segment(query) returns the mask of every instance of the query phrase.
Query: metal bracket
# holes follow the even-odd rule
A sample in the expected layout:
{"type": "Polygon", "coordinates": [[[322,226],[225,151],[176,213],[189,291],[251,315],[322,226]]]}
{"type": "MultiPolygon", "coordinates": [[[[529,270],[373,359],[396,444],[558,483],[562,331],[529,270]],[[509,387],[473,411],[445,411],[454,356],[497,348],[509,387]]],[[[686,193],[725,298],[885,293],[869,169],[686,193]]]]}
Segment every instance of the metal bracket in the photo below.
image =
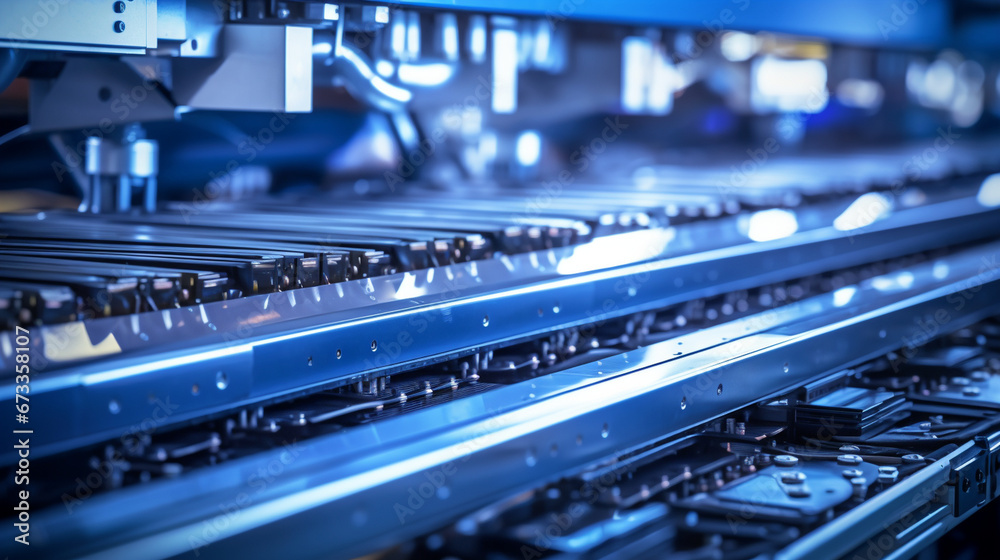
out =
{"type": "Polygon", "coordinates": [[[989,470],[989,443],[986,437],[976,437],[976,447],[972,448],[973,455],[953,470],[955,489],[955,516],[960,517],[975,507],[986,503],[990,496],[990,486],[987,474],[989,470]]]}

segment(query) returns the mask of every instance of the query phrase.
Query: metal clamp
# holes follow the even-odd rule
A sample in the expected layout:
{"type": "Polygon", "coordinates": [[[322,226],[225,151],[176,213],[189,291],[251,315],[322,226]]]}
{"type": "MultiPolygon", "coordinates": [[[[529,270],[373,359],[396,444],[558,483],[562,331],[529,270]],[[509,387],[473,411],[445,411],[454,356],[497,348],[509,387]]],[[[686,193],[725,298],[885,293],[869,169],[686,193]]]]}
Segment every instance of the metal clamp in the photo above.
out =
{"type": "Polygon", "coordinates": [[[152,212],[156,209],[158,162],[158,142],[141,137],[141,128],[134,125],[127,130],[121,143],[98,137],[87,138],[86,161],[85,169],[89,179],[89,185],[79,209],[82,213],[128,212],[132,206],[133,189],[138,188],[143,190],[143,209],[147,212],[152,212]]]}

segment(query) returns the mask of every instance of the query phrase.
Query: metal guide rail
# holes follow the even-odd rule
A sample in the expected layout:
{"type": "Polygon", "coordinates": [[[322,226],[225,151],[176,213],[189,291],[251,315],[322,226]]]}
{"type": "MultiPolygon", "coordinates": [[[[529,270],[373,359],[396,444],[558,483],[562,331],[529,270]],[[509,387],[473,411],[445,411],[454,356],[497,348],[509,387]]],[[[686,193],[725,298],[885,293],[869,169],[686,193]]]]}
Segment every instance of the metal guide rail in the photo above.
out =
{"type": "MultiPolygon", "coordinates": [[[[617,234],[576,247],[510,256],[388,276],[156,312],[36,328],[41,358],[34,367],[47,375],[31,388],[38,397],[39,417],[69,419],[57,429],[41,431],[34,452],[44,455],[111,438],[146,418],[166,398],[176,407],[166,424],[187,422],[254,404],[341,385],[368,383],[382,376],[569,327],[748,288],[947,245],[956,245],[995,235],[1000,227],[995,209],[962,197],[900,210],[859,228],[830,226],[857,204],[845,203],[801,209],[796,216],[801,228],[785,237],[762,242],[748,239],[747,228],[753,228],[753,216],[736,216],[711,222],[617,234]],[[380,339],[371,332],[396,333],[395,339],[380,339]]],[[[0,333],[0,363],[11,361],[10,333],[0,333]]],[[[14,456],[4,451],[5,462],[14,456]]]]}
{"type": "Polygon", "coordinates": [[[0,288],[5,290],[0,311],[0,326],[56,323],[161,310],[410,271],[527,252],[577,245],[605,235],[714,218],[740,210],[739,197],[716,194],[694,195],[650,188],[639,197],[622,197],[606,189],[581,191],[528,212],[523,200],[502,191],[475,191],[460,197],[433,191],[414,192],[407,196],[350,199],[311,197],[308,201],[276,196],[265,202],[215,202],[195,207],[185,203],[166,204],[165,213],[97,216],[63,212],[0,216],[0,264],[0,288]]]}
{"type": "MultiPolygon", "coordinates": [[[[406,196],[326,200],[277,197],[265,202],[216,203],[194,209],[177,202],[160,214],[94,216],[63,212],[0,216],[0,298],[0,327],[9,330],[15,325],[44,325],[170,309],[431,268],[583,244],[594,239],[630,231],[667,228],[694,221],[711,221],[755,206],[736,195],[679,193],[650,187],[632,195],[580,185],[564,197],[546,201],[543,209],[523,201],[526,195],[495,191],[445,195],[434,191],[415,191],[406,196]]],[[[927,184],[902,193],[828,193],[823,197],[809,196],[810,202],[856,214],[841,218],[839,228],[863,226],[895,208],[910,208],[972,194],[979,182],[963,178],[956,184],[927,184]]],[[[776,232],[761,229],[764,221],[776,221],[795,230],[796,216],[782,218],[780,209],[770,208],[752,229],[744,222],[743,235],[756,240],[776,232]]],[[[802,207],[804,228],[812,212],[802,207]]],[[[799,196],[786,207],[796,207],[804,202],[799,196]]]]}
{"type": "MultiPolygon", "coordinates": [[[[944,249],[933,254],[919,254],[701,299],[662,309],[593,322],[441,363],[261,406],[231,412],[225,416],[174,430],[158,429],[175,410],[173,403],[160,401],[147,422],[129,429],[118,439],[40,459],[33,467],[47,483],[35,491],[35,503],[41,506],[64,502],[78,490],[64,476],[66,472],[86,472],[95,461],[111,467],[99,483],[88,484],[87,492],[113,490],[165,477],[172,477],[269,449],[292,434],[299,439],[312,438],[391,417],[544,376],[758,313],[779,306],[797,304],[803,300],[890,273],[898,273],[948,254],[944,249]]],[[[750,332],[735,332],[733,336],[745,336],[750,332]]]]}
{"type": "Polygon", "coordinates": [[[79,496],[37,514],[32,537],[52,555],[128,558],[279,553],[292,540],[305,557],[344,557],[371,552],[417,537],[415,553],[476,557],[477,542],[510,542],[517,557],[532,516],[512,513],[519,505],[541,499],[529,512],[563,514],[561,500],[574,501],[572,481],[605,480],[619,491],[598,492],[586,515],[573,514],[566,531],[598,530],[605,538],[584,537],[534,546],[540,555],[552,554],[556,546],[585,546],[578,554],[602,547],[659,543],[696,558],[710,547],[741,557],[722,523],[737,526],[736,539],[761,554],[785,548],[790,557],[840,557],[878,533],[876,523],[833,538],[827,528],[843,519],[880,514],[896,519],[908,512],[894,509],[918,492],[929,492],[930,513],[912,517],[915,528],[898,542],[901,547],[924,531],[922,521],[955,524],[985,503],[993,493],[992,440],[972,441],[997,430],[999,402],[990,392],[998,367],[995,323],[972,324],[1000,312],[1000,270],[993,264],[1000,253],[1000,244],[989,243],[909,265],[785,305],[534,378],[315,437],[300,438],[285,424],[274,448],[169,478],[93,496],[79,496]],[[734,520],[725,516],[749,502],[758,512],[734,520]],[[755,485],[767,485],[764,501],[740,494],[755,485]],[[261,485],[260,473],[279,463],[282,471],[261,485]],[[656,536],[618,541],[613,537],[647,530],[656,536]],[[939,347],[920,347],[947,333],[957,333],[939,347]],[[332,519],[351,530],[327,531],[332,519]],[[489,506],[514,494],[522,497],[489,506]],[[708,522],[690,524],[691,515],[708,522]],[[432,494],[420,497],[429,482],[432,494]]]}

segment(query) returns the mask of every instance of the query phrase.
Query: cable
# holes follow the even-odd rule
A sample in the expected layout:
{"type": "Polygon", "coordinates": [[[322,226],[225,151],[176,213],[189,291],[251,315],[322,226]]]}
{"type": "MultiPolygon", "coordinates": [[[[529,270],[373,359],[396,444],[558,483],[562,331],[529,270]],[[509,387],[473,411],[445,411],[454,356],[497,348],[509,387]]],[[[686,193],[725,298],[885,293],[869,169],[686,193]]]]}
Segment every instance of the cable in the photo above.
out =
{"type": "Polygon", "coordinates": [[[6,143],[30,132],[30,124],[25,124],[0,137],[0,146],[6,143]]]}

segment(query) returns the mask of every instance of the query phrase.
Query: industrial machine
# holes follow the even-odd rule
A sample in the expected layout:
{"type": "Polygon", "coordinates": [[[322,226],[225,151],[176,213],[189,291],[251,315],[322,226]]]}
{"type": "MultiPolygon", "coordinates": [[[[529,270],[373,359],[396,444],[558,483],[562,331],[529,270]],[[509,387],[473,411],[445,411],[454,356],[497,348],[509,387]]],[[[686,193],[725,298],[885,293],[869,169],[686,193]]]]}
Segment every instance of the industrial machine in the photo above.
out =
{"type": "Polygon", "coordinates": [[[1000,6],[988,0],[704,0],[403,0],[398,2],[282,0],[10,0],[0,3],[0,394],[7,440],[0,448],[4,495],[0,547],[5,557],[115,559],[214,558],[528,559],[539,558],[819,559],[994,558],[1000,472],[1000,6]]]}

